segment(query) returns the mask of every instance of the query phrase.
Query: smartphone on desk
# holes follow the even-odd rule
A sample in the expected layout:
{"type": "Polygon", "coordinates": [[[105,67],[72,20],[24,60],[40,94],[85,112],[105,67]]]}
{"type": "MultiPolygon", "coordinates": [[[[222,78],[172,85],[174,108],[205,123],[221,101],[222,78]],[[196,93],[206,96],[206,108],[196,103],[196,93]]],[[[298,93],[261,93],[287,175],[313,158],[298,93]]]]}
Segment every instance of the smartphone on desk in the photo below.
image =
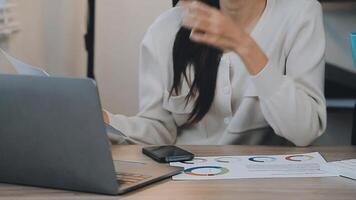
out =
{"type": "Polygon", "coordinates": [[[169,145],[170,146],[160,146],[146,147],[142,149],[143,154],[144,154],[156,161],[162,163],[176,162],[187,161],[191,160],[194,158],[194,154],[191,153],[178,147],[169,145]]]}

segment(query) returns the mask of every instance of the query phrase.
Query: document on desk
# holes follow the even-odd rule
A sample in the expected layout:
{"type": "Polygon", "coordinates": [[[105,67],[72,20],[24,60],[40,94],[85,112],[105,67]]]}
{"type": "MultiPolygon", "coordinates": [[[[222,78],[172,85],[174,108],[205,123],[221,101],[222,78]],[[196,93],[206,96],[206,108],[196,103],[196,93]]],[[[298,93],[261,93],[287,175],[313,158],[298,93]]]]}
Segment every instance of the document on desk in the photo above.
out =
{"type": "Polygon", "coordinates": [[[319,153],[315,152],[315,153],[289,155],[264,155],[242,156],[230,156],[208,157],[197,157],[192,161],[171,163],[171,166],[184,167],[184,172],[173,177],[173,180],[206,180],[229,179],[267,178],[307,177],[325,177],[336,176],[336,174],[331,173],[321,170],[320,166],[326,163],[325,159],[319,153]]]}

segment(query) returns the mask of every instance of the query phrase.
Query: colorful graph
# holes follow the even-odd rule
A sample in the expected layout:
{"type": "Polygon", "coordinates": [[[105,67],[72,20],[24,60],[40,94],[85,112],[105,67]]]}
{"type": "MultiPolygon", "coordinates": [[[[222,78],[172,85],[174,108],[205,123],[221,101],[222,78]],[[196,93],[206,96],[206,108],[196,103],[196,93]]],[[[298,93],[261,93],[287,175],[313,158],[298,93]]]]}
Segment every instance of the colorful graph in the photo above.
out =
{"type": "Polygon", "coordinates": [[[250,161],[260,163],[273,162],[277,160],[275,157],[268,157],[260,156],[258,157],[253,157],[249,158],[250,161]]]}
{"type": "Polygon", "coordinates": [[[234,156],[230,155],[225,155],[205,157],[200,156],[191,161],[183,162],[175,162],[170,164],[171,166],[178,167],[183,167],[185,170],[181,173],[173,177],[174,180],[216,180],[235,179],[258,178],[281,178],[312,177],[330,177],[335,176],[335,174],[320,170],[320,167],[326,163],[325,159],[317,152],[309,153],[304,154],[300,153],[280,155],[269,155],[265,154],[259,155],[234,156]]]}
{"type": "Polygon", "coordinates": [[[217,176],[227,174],[229,171],[229,169],[223,167],[217,166],[202,166],[198,167],[195,167],[187,169],[184,172],[185,174],[193,176],[217,176]]]}
{"type": "Polygon", "coordinates": [[[194,158],[193,160],[189,161],[184,161],[180,163],[189,164],[195,164],[207,162],[207,159],[199,158],[194,158]]]}
{"type": "Polygon", "coordinates": [[[293,155],[291,156],[287,156],[285,159],[289,161],[297,162],[308,161],[314,159],[314,157],[309,155],[293,155]]]}
{"type": "Polygon", "coordinates": [[[236,157],[218,157],[220,158],[216,158],[215,161],[219,163],[233,163],[240,162],[241,160],[240,158],[236,157]]]}

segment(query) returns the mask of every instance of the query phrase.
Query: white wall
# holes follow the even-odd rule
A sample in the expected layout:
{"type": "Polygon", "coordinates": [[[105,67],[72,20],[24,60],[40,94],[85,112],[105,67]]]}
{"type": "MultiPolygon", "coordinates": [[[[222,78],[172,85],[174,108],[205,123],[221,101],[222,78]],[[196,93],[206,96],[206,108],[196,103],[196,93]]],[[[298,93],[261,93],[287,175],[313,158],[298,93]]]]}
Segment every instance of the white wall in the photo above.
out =
{"type": "Polygon", "coordinates": [[[84,49],[84,41],[83,37],[85,32],[86,13],[86,0],[17,0],[19,5],[18,10],[18,19],[21,24],[21,30],[17,33],[10,37],[9,48],[12,54],[22,60],[30,64],[41,67],[52,74],[57,75],[85,76],[86,68],[86,53],[84,49]]]}
{"type": "Polygon", "coordinates": [[[34,65],[40,66],[44,66],[45,62],[43,32],[44,27],[43,20],[44,19],[43,12],[42,0],[17,0],[18,7],[16,7],[17,19],[21,24],[20,31],[8,37],[2,39],[3,47],[12,54],[17,57],[25,61],[34,65]]]}
{"type": "Polygon", "coordinates": [[[97,0],[97,38],[96,47],[96,74],[104,107],[112,112],[130,115],[135,115],[138,110],[138,75],[139,49],[140,43],[146,30],[158,15],[171,7],[171,0],[97,0]]]}

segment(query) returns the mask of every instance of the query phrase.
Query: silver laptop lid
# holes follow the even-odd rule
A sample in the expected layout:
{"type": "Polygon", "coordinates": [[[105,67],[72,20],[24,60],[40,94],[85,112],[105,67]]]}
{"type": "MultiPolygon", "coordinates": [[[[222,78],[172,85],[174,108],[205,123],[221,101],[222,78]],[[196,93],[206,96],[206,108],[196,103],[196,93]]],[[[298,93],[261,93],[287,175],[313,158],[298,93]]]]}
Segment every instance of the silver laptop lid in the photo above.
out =
{"type": "Polygon", "coordinates": [[[115,178],[115,174],[109,145],[101,113],[101,108],[96,86],[91,80],[87,79],[44,77],[38,77],[14,75],[0,75],[0,182],[65,189],[108,194],[117,194],[118,185],[115,178]]]}

